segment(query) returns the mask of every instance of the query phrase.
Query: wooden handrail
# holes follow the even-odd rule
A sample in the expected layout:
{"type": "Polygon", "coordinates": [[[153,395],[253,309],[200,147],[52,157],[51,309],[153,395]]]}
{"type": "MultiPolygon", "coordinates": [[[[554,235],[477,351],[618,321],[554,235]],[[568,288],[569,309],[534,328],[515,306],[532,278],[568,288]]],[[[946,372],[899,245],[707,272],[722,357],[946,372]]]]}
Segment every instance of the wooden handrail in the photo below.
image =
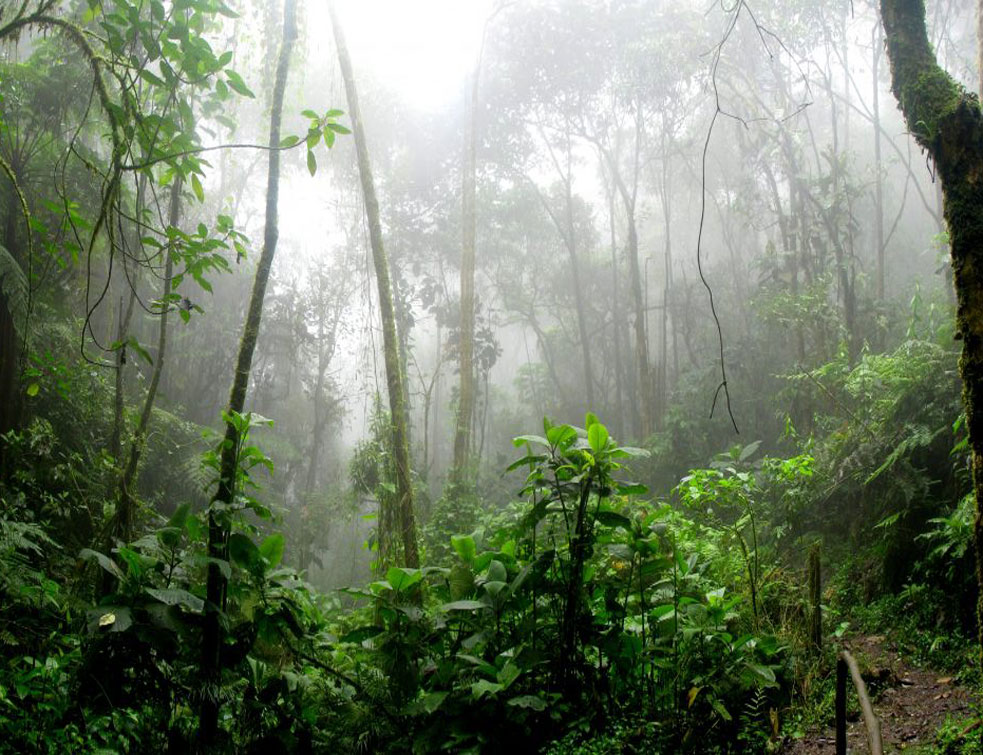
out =
{"type": "Polygon", "coordinates": [[[883,755],[883,748],[880,727],[869,698],[866,687],[854,658],[848,651],[844,650],[837,655],[837,673],[835,707],[836,711],[836,755],[847,755],[846,720],[846,679],[848,669],[854,683],[857,693],[867,732],[871,755],[883,755]]]}

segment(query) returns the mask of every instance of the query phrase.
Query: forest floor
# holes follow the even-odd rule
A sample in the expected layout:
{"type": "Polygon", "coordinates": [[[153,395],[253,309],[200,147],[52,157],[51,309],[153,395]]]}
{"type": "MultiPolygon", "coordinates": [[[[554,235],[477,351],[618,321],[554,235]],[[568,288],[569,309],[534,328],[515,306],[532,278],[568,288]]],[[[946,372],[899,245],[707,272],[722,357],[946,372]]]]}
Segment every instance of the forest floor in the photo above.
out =
{"type": "MultiPolygon", "coordinates": [[[[902,657],[884,635],[858,636],[844,642],[844,647],[854,655],[867,685],[881,729],[884,752],[932,753],[937,731],[948,718],[968,718],[972,713],[972,693],[956,683],[951,674],[941,674],[930,669],[916,667],[902,657]]],[[[831,726],[823,730],[810,730],[803,738],[789,743],[782,751],[788,755],[816,755],[835,752],[835,729],[831,726]]],[[[857,709],[852,683],[848,683],[848,752],[869,753],[866,729],[857,709]]],[[[979,736],[978,726],[968,737],[979,736]]]]}

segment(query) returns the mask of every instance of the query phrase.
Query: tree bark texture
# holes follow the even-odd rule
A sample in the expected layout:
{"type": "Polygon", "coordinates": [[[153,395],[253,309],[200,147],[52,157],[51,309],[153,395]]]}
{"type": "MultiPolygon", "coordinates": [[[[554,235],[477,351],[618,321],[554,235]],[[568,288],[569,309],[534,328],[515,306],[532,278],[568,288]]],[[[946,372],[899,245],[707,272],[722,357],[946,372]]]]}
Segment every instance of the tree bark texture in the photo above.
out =
{"type": "Polygon", "coordinates": [[[391,417],[393,451],[396,475],[396,494],[394,502],[384,500],[381,505],[379,529],[380,564],[388,565],[401,558],[403,565],[413,568],[419,567],[419,561],[410,466],[408,424],[403,375],[388,258],[384,247],[379,207],[351,63],[344,37],[333,2],[328,2],[340,67],[344,81],[356,150],[377,284],[380,310],[383,328],[384,356],[391,417]]]}
{"type": "MultiPolygon", "coordinates": [[[[881,9],[892,73],[892,87],[909,129],[936,164],[943,196],[943,213],[948,228],[957,304],[957,337],[964,342],[960,364],[972,459],[976,507],[974,530],[978,583],[983,587],[983,121],[978,100],[957,83],[939,66],[927,36],[924,0],[881,0],[881,9]]],[[[977,606],[978,638],[983,649],[983,592],[981,588],[977,606]]]]}

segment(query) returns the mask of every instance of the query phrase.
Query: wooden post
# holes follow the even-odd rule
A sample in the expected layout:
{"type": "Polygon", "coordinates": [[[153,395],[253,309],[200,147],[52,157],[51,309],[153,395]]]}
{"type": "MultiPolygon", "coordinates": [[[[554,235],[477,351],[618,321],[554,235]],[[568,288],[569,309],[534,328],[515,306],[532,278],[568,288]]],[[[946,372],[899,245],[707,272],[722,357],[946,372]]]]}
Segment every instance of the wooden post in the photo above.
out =
{"type": "Polygon", "coordinates": [[[820,547],[817,542],[810,549],[808,559],[808,583],[810,595],[810,603],[811,609],[809,634],[812,642],[817,651],[821,651],[823,639],[821,595],[820,547]]]}
{"type": "Polygon", "coordinates": [[[875,715],[863,680],[856,662],[850,653],[844,650],[839,653],[837,660],[837,677],[835,706],[836,712],[836,755],[847,755],[846,726],[846,679],[848,669],[855,686],[868,737],[871,755],[884,755],[879,723],[875,715]]]}
{"type": "Polygon", "coordinates": [[[835,703],[836,731],[836,755],[846,755],[847,751],[846,722],[846,692],[847,664],[841,654],[837,659],[835,703]]]}

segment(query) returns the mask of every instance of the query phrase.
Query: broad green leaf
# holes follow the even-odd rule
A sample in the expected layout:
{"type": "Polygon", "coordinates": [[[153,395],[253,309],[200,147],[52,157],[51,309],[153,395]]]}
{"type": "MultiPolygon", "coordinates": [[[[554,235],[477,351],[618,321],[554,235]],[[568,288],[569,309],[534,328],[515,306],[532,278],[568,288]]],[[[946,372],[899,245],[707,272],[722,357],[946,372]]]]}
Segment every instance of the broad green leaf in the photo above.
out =
{"type": "Polygon", "coordinates": [[[132,336],[128,338],[127,343],[137,354],[149,364],[153,365],[153,360],[149,352],[139,343],[135,337],[132,336]]]}
{"type": "Polygon", "coordinates": [[[241,95],[252,98],[255,97],[254,93],[248,88],[240,75],[233,70],[225,70],[229,86],[235,91],[241,95]]]}
{"type": "Polygon", "coordinates": [[[87,611],[87,628],[90,633],[101,632],[123,632],[133,624],[132,614],[130,608],[123,606],[100,606],[87,611]]]}
{"type": "Polygon", "coordinates": [[[195,613],[201,613],[204,608],[204,601],[200,598],[185,590],[181,589],[164,589],[146,588],[145,592],[166,605],[180,605],[195,613]]]}
{"type": "Polygon", "coordinates": [[[748,670],[765,682],[765,686],[777,685],[776,677],[774,671],[771,667],[758,664],[749,663],[747,666],[748,670]]]}
{"type": "Polygon", "coordinates": [[[621,527],[627,531],[631,531],[631,520],[627,517],[619,513],[612,511],[601,510],[597,512],[596,517],[597,521],[601,524],[608,527],[621,527]]]}
{"type": "Polygon", "coordinates": [[[449,693],[442,691],[428,692],[421,698],[413,701],[407,705],[403,710],[406,715],[415,716],[434,713],[441,705],[449,693]]]}
{"type": "Polygon", "coordinates": [[[751,443],[744,447],[740,454],[739,459],[740,462],[744,462],[756,452],[760,446],[762,441],[758,440],[751,443]]]}
{"type": "Polygon", "coordinates": [[[261,567],[260,553],[259,550],[250,538],[240,533],[233,533],[229,539],[229,554],[232,561],[242,568],[249,570],[255,570],[257,566],[261,567]]]}
{"type": "Polygon", "coordinates": [[[532,695],[524,695],[512,698],[506,703],[510,706],[525,708],[537,711],[542,711],[546,709],[547,705],[540,697],[532,695]]]}
{"type": "Polygon", "coordinates": [[[503,685],[499,683],[486,680],[480,680],[472,684],[471,689],[473,698],[476,700],[480,699],[487,694],[493,696],[503,689],[503,685]]]}
{"type": "Polygon", "coordinates": [[[631,483],[627,482],[623,483],[620,482],[616,484],[617,492],[622,495],[643,495],[648,492],[648,488],[644,484],[638,483],[631,483]]]}
{"type": "Polygon", "coordinates": [[[114,561],[105,555],[91,549],[86,548],[79,552],[80,558],[85,559],[95,559],[100,567],[122,582],[124,575],[114,561]]]}
{"type": "Polygon", "coordinates": [[[423,576],[421,570],[401,567],[391,567],[387,572],[386,579],[393,589],[398,592],[406,590],[421,581],[423,576]]]}
{"type": "Polygon", "coordinates": [[[521,435],[513,438],[513,445],[518,447],[526,443],[535,443],[544,446],[549,446],[548,442],[544,437],[533,435],[521,435]]]}
{"type": "Polygon", "coordinates": [[[476,544],[472,535],[452,535],[450,539],[452,547],[464,562],[468,564],[472,563],[476,554],[476,544]]]}
{"type": "Polygon", "coordinates": [[[376,636],[385,631],[384,627],[375,625],[366,625],[352,630],[341,637],[339,641],[345,643],[359,644],[366,640],[376,636]]]}
{"type": "Polygon", "coordinates": [[[204,191],[197,174],[191,174],[191,183],[193,192],[200,203],[204,203],[204,191]]]}
{"type": "Polygon", "coordinates": [[[259,552],[268,563],[270,568],[276,567],[281,561],[284,553],[285,539],[282,533],[275,533],[265,538],[259,548],[259,552]]]}
{"type": "Polygon", "coordinates": [[[316,174],[317,168],[317,163],[315,155],[312,150],[308,150],[307,155],[307,165],[309,172],[312,177],[316,174]]]}
{"type": "Polygon", "coordinates": [[[488,581],[492,581],[505,582],[507,579],[507,571],[505,566],[498,560],[492,560],[488,567],[488,581]]]}
{"type": "Polygon", "coordinates": [[[609,434],[605,426],[599,422],[595,421],[594,423],[590,424],[587,430],[589,444],[591,448],[595,453],[603,451],[606,447],[609,439],[609,434]]]}
{"type": "Polygon", "coordinates": [[[464,599],[445,603],[440,606],[440,609],[444,611],[473,611],[489,607],[486,604],[479,601],[464,599]]]}

